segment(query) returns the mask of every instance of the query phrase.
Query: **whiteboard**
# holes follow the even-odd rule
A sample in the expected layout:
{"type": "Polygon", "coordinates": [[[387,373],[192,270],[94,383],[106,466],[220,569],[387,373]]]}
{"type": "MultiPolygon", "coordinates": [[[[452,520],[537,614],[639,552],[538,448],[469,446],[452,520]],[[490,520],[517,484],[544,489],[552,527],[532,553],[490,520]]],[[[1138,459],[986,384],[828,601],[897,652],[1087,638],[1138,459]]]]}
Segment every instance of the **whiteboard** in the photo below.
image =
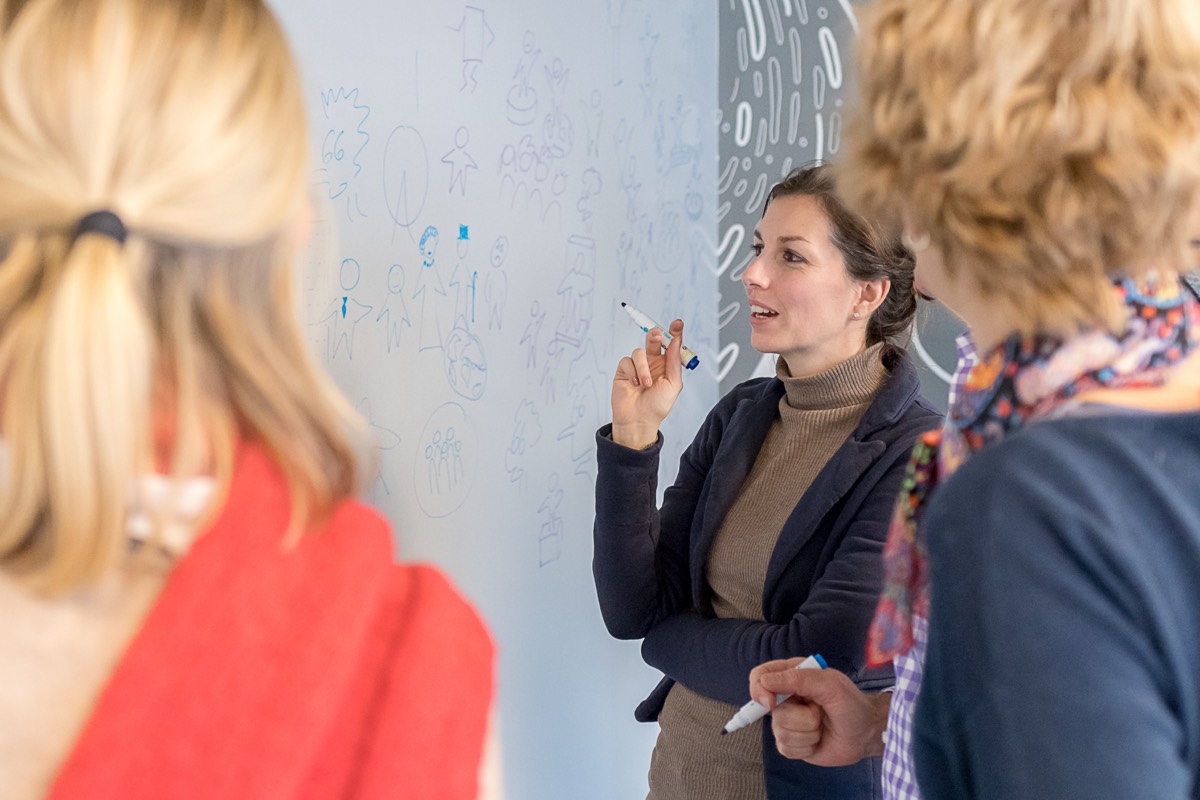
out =
{"type": "MultiPolygon", "coordinates": [[[[717,398],[716,197],[717,7],[688,0],[610,0],[588,3],[535,0],[445,3],[290,0],[275,3],[303,70],[313,140],[313,232],[298,289],[310,344],[371,425],[381,466],[367,497],[392,520],[400,559],[431,561],[445,569],[482,612],[499,645],[499,716],[507,798],[520,800],[642,797],[656,726],[636,724],[631,711],[659,677],[641,661],[637,645],[608,638],[600,617],[590,573],[596,428],[608,420],[610,380],[618,357],[639,345],[642,336],[618,307],[622,299],[665,322],[682,316],[700,363],[667,425],[661,484],[672,480],[680,454],[717,398]]],[[[471,703],[446,686],[429,686],[432,702],[471,703]]]]}

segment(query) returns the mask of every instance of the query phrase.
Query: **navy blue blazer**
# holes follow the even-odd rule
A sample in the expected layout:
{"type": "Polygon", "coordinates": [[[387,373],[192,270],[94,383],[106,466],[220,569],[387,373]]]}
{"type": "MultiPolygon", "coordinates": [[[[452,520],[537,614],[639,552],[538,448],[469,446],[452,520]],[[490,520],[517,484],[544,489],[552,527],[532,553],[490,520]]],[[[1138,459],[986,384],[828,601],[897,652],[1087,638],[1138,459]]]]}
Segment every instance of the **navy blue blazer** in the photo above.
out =
{"type": "MultiPolygon", "coordinates": [[[[593,570],[602,616],[611,635],[624,639],[643,638],[642,657],[666,676],[634,713],[640,721],[655,721],[673,682],[679,681],[698,693],[737,706],[748,701],[748,672],[765,661],[820,653],[865,690],[886,688],[893,680],[891,668],[865,669],[865,638],[882,586],[882,548],[911,450],[919,434],[940,424],[940,414],[920,395],[917,371],[905,353],[886,355],[888,377],[858,425],[801,496],[783,528],[769,562],[763,593],[764,620],[715,618],[704,570],[714,537],[752,467],[777,413],[784,386],[778,378],[751,380],[736,386],[716,405],[681,458],[676,482],[665,491],[662,509],[655,508],[660,442],[641,452],[613,443],[610,425],[597,431],[598,464],[593,570]]],[[[878,794],[879,758],[842,768],[822,768],[784,758],[777,752],[770,725],[764,725],[763,756],[769,798],[872,798],[878,794]]]]}

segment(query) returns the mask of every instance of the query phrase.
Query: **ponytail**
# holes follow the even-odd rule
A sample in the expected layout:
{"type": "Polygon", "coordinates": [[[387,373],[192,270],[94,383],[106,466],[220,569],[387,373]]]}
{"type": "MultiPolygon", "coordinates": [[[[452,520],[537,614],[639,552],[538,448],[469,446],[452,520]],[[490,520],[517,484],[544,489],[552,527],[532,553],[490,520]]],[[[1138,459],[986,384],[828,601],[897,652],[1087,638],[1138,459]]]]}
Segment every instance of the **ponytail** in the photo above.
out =
{"type": "Polygon", "coordinates": [[[44,591],[55,592],[94,579],[110,566],[123,549],[127,509],[138,471],[144,469],[150,454],[150,373],[153,352],[152,337],[121,245],[109,237],[89,234],[70,242],[65,235],[26,237],[12,248],[0,268],[8,276],[3,289],[25,288],[28,293],[19,308],[6,301],[1,308],[6,319],[0,338],[0,373],[6,378],[0,416],[9,450],[8,473],[0,485],[0,562],[44,591]]]}

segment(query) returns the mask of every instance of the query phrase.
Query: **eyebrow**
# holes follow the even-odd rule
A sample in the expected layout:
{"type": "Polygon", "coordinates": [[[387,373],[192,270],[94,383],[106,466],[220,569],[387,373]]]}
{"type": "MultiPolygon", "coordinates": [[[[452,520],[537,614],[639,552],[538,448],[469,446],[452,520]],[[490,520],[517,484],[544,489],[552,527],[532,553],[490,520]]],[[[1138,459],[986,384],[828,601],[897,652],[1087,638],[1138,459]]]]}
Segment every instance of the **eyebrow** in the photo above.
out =
{"type": "MultiPolygon", "coordinates": [[[[801,241],[806,243],[810,243],[805,237],[797,235],[793,235],[789,236],[781,236],[777,237],[777,242],[780,244],[786,244],[795,241],[801,241]]],[[[757,239],[763,239],[761,232],[756,228],[753,235],[757,239]]]]}

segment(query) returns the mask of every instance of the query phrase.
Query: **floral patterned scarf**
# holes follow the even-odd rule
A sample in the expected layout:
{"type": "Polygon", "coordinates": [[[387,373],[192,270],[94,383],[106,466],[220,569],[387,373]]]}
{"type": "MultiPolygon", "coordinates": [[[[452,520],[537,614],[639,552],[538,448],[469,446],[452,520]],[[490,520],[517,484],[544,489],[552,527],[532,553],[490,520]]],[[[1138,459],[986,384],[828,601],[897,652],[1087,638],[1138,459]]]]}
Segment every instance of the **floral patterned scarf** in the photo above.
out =
{"type": "Polygon", "coordinates": [[[1180,280],[1160,281],[1148,276],[1139,280],[1117,279],[1114,286],[1128,310],[1126,329],[1118,336],[1093,330],[1070,338],[1013,336],[983,355],[972,369],[943,429],[923,434],[914,448],[890,526],[884,551],[885,585],[868,635],[867,658],[870,666],[884,665],[913,646],[912,616],[928,616],[929,588],[926,544],[920,530],[926,502],[938,482],[949,477],[971,453],[994,443],[1031,422],[1065,408],[1077,395],[1094,389],[1159,386],[1174,365],[1183,360],[1200,341],[1200,305],[1180,280]]]}

